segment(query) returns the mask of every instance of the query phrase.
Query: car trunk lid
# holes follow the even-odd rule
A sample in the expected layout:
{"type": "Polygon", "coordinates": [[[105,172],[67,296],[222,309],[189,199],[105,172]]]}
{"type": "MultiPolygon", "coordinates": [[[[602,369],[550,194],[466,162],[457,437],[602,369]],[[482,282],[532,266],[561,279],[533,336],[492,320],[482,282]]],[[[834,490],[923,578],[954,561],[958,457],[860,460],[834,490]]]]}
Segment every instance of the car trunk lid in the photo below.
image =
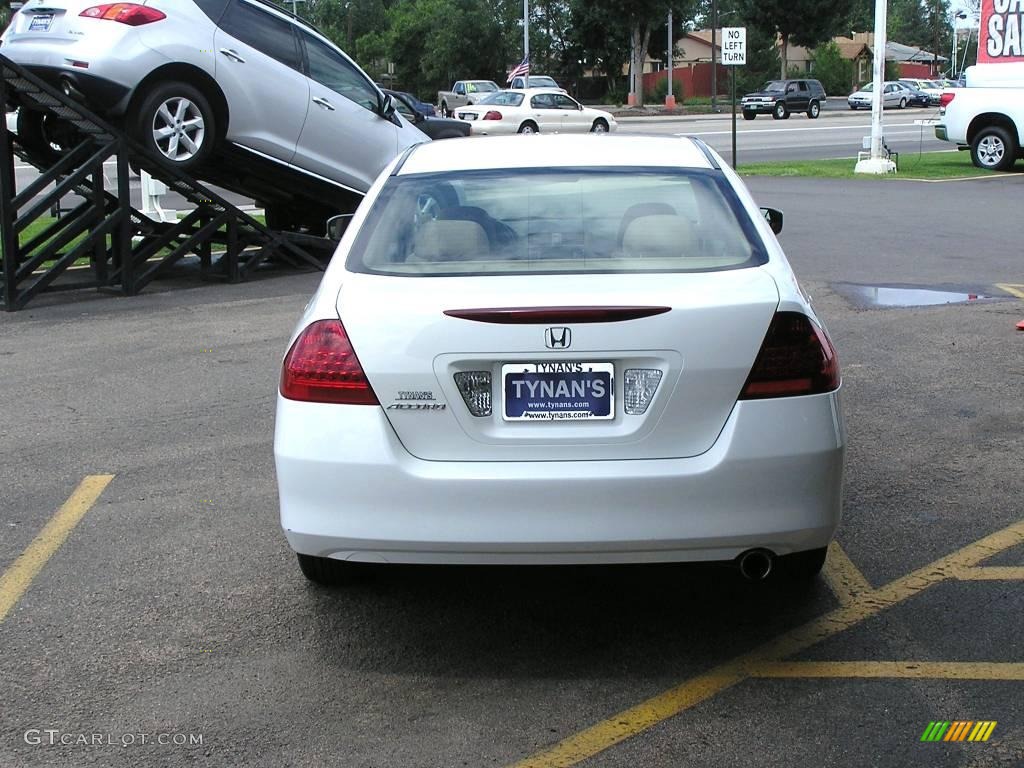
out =
{"type": "MultiPolygon", "coordinates": [[[[517,461],[675,458],[698,455],[710,449],[724,427],[756,357],[780,298],[773,278],[760,267],[713,272],[614,275],[608,274],[412,278],[349,273],[338,296],[338,311],[367,376],[396,434],[410,453],[422,459],[445,461],[517,461]],[[610,389],[609,413],[595,413],[589,418],[522,417],[551,394],[577,396],[581,382],[603,378],[610,389]],[[491,413],[475,417],[455,375],[474,373],[490,375],[491,413]],[[642,414],[636,394],[657,377],[642,414]],[[596,322],[584,310],[616,310],[596,322]],[[523,319],[520,310],[545,311],[523,319]],[[626,413],[627,399],[635,412],[626,413]]],[[[588,397],[605,386],[591,383],[588,397]]]]}
{"type": "Polygon", "coordinates": [[[82,40],[82,31],[75,26],[81,12],[100,3],[95,1],[83,0],[29,0],[14,17],[7,38],[8,42],[27,42],[31,41],[46,42],[70,42],[82,40]]]}

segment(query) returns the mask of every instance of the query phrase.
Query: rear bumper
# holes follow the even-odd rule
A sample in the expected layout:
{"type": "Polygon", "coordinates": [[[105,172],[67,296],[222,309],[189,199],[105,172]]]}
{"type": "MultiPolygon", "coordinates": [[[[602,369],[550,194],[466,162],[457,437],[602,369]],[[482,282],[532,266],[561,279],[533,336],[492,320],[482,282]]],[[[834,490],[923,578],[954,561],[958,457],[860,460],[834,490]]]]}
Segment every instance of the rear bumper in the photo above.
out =
{"type": "Polygon", "coordinates": [[[105,78],[68,67],[55,67],[32,65],[25,68],[59,90],[67,92],[70,86],[70,95],[97,111],[105,112],[116,111],[118,107],[126,103],[131,92],[130,88],[125,85],[105,78]]]}
{"type": "Polygon", "coordinates": [[[303,404],[278,397],[275,449],[282,526],[292,548],[301,553],[357,561],[419,563],[589,563],[729,560],[749,548],[764,547],[780,555],[826,546],[839,525],[845,440],[838,393],[828,395],[738,403],[715,445],[703,455],[684,459],[524,462],[440,462],[415,459],[404,449],[379,407],[303,404]]]}
{"type": "Polygon", "coordinates": [[[0,52],[62,91],[64,81],[71,83],[85,104],[95,111],[120,114],[126,109],[132,92],[148,73],[169,61],[166,57],[143,44],[136,28],[109,22],[99,22],[89,28],[89,35],[75,40],[28,38],[7,33],[0,52]]]}
{"type": "Polygon", "coordinates": [[[486,121],[478,119],[471,121],[461,121],[471,126],[471,135],[479,136],[514,135],[518,130],[518,126],[513,124],[506,124],[501,121],[486,121]]]}

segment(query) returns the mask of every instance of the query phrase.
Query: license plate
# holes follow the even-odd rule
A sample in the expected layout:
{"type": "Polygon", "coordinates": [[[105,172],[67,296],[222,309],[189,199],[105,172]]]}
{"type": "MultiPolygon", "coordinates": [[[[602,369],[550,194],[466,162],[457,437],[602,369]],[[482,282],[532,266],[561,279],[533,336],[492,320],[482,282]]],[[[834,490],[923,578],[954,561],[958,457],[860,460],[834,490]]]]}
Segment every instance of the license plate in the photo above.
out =
{"type": "Polygon", "coordinates": [[[558,421],[605,420],[614,418],[614,368],[612,363],[572,362],[515,363],[502,365],[502,383],[503,417],[505,421],[558,421]]]}
{"type": "Polygon", "coordinates": [[[476,120],[477,116],[475,113],[461,113],[458,118],[469,121],[473,121],[476,120]]]}
{"type": "Polygon", "coordinates": [[[53,14],[40,14],[33,16],[33,17],[29,25],[29,31],[48,31],[53,21],[53,14]]]}

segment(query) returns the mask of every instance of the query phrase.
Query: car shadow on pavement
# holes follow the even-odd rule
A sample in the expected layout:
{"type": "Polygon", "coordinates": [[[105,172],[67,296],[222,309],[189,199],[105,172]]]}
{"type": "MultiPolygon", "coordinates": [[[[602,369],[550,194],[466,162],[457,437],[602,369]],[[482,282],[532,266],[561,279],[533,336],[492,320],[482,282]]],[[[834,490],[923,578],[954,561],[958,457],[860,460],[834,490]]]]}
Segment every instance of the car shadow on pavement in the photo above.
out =
{"type": "Polygon", "coordinates": [[[326,666],[442,676],[573,677],[677,674],[749,649],[792,626],[822,613],[836,603],[823,579],[801,585],[773,579],[758,583],[745,582],[733,567],[698,564],[596,566],[367,566],[354,584],[332,589],[309,585],[307,592],[317,649],[326,666]]]}

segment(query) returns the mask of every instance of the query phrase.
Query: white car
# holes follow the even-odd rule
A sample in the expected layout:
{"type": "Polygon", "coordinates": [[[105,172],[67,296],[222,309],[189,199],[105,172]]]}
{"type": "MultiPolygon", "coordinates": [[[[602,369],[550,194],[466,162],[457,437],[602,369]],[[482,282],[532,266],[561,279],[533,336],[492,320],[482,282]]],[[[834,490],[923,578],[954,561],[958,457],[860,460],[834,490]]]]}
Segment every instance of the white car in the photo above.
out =
{"type": "Polygon", "coordinates": [[[473,135],[496,135],[548,133],[606,133],[617,129],[617,124],[611,113],[586,107],[559,90],[548,88],[541,89],[506,90],[490,95],[473,106],[456,109],[455,115],[458,119],[473,122],[473,135]]]}
{"type": "Polygon", "coordinates": [[[769,210],[771,226],[737,175],[707,145],[690,138],[541,136],[527,143],[515,137],[424,144],[408,150],[381,175],[360,207],[290,340],[280,379],[274,444],[282,527],[306,577],[326,584],[344,579],[353,562],[511,564],[734,561],[748,578],[762,578],[775,568],[806,579],[819,572],[840,518],[845,439],[837,356],[772,231],[781,227],[781,213],[769,210]]]}

